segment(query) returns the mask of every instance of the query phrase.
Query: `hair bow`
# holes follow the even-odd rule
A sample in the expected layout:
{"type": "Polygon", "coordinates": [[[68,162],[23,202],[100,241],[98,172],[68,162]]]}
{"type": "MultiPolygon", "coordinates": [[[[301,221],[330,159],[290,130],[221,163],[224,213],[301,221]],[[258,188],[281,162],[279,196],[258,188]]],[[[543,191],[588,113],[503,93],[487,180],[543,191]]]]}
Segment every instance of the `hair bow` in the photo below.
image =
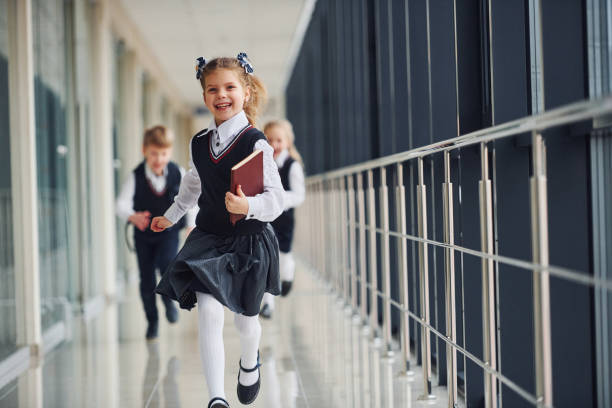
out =
{"type": "Polygon", "coordinates": [[[237,59],[242,67],[244,68],[246,73],[248,74],[252,74],[254,70],[252,65],[248,58],[246,53],[242,52],[238,54],[237,59]]]}
{"type": "Polygon", "coordinates": [[[198,57],[196,60],[196,64],[195,68],[196,72],[196,79],[198,80],[201,78],[206,61],[203,57],[198,57]]]}

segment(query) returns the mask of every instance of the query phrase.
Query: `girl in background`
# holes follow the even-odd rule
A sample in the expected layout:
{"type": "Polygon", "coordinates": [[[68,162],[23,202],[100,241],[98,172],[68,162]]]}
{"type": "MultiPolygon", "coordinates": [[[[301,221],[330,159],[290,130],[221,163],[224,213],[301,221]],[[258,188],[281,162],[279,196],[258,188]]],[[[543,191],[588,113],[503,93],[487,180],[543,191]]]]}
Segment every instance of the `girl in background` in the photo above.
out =
{"type": "MultiPolygon", "coordinates": [[[[298,206],[304,201],[305,195],[304,175],[301,157],[294,145],[295,137],[291,123],[286,120],[275,120],[267,123],[264,127],[264,133],[274,151],[274,159],[278,167],[284,191],[283,197],[284,205],[284,211],[272,224],[279,242],[280,256],[281,295],[285,296],[290,292],[294,278],[295,264],[291,250],[295,225],[294,208],[298,206]]],[[[274,297],[266,292],[260,314],[263,318],[271,318],[274,307],[274,297]]]]}

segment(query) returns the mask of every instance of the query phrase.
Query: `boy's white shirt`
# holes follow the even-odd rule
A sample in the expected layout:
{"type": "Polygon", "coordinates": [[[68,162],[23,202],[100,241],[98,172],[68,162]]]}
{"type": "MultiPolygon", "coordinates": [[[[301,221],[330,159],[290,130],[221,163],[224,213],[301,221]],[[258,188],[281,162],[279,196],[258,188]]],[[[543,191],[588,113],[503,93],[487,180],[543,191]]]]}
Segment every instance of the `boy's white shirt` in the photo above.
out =
{"type": "MultiPolygon", "coordinates": [[[[302,167],[296,159],[292,164],[289,170],[289,190],[284,191],[284,210],[297,207],[305,200],[305,190],[304,175],[302,167]]],[[[274,159],[279,169],[283,166],[286,161],[290,156],[288,150],[286,148],[274,159]]]]}
{"type": "MultiPolygon", "coordinates": [[[[249,207],[247,219],[255,219],[265,222],[274,221],[283,211],[283,196],[284,192],[276,164],[273,157],[273,149],[265,139],[256,141],[254,150],[259,149],[263,151],[263,176],[264,192],[252,197],[247,197],[249,207]]],[[[175,198],[174,202],[164,215],[167,219],[173,223],[177,222],[187,210],[196,206],[201,192],[201,186],[200,177],[194,164],[191,148],[191,140],[189,146],[189,169],[182,180],[179,193],[175,198]]],[[[245,113],[241,111],[217,127],[213,118],[207,130],[215,132],[212,136],[215,143],[212,144],[213,151],[216,155],[225,148],[241,130],[245,128],[249,123],[245,113]],[[218,147],[215,142],[220,142],[218,147]]]]}
{"type": "MultiPolygon", "coordinates": [[[[132,171],[129,177],[124,183],[116,200],[116,213],[123,221],[127,221],[130,216],[135,213],[133,199],[136,185],[134,173],[132,171]]],[[[152,188],[158,193],[163,192],[166,187],[168,170],[167,166],[163,169],[162,174],[158,177],[145,162],[145,175],[151,184],[152,188]]],[[[186,223],[188,227],[194,227],[198,208],[191,208],[186,215],[186,223]]],[[[180,165],[179,169],[183,179],[186,173],[180,165]]]]}

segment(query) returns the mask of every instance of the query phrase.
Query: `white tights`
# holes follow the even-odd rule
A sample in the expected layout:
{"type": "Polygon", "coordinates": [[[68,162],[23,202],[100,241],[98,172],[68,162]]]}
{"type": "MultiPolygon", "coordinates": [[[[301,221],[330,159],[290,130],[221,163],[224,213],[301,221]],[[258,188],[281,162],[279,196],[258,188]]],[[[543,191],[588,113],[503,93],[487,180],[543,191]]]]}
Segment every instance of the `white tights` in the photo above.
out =
{"type": "MultiPolygon", "coordinates": [[[[225,359],[223,339],[224,313],[223,305],[215,299],[212,295],[196,292],[198,308],[199,332],[199,342],[200,352],[204,373],[209,390],[209,399],[217,397],[226,399],[224,388],[224,377],[225,359]]],[[[257,363],[257,356],[261,333],[261,327],[257,316],[246,316],[239,314],[234,314],[234,323],[239,332],[241,345],[241,363],[244,368],[253,368],[257,363]]],[[[247,386],[255,383],[259,377],[258,370],[247,374],[241,370],[240,375],[240,383],[247,386]]]]}

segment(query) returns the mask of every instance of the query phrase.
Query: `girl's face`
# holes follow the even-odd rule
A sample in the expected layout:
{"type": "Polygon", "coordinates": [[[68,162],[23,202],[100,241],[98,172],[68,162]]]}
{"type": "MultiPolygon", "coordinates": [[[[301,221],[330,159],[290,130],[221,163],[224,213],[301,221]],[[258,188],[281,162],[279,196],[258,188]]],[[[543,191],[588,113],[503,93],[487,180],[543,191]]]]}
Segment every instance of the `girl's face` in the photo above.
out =
{"type": "Polygon", "coordinates": [[[283,130],[280,126],[273,126],[267,130],[265,134],[268,140],[269,144],[273,147],[274,151],[274,157],[277,157],[281,152],[289,147],[288,143],[287,138],[283,130]]]}
{"type": "Polygon", "coordinates": [[[238,76],[234,71],[227,69],[218,69],[208,74],[205,79],[205,88],[203,94],[205,104],[213,115],[217,126],[234,116],[242,110],[245,102],[249,100],[250,94],[249,89],[243,86],[238,76]]]}

